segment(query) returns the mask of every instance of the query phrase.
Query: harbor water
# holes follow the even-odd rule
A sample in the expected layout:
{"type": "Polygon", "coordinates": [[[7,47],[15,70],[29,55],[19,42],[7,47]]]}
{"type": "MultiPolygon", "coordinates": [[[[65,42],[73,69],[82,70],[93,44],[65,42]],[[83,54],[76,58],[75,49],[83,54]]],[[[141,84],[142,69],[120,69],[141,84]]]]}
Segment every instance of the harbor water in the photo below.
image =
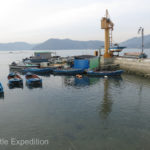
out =
{"type": "MultiPolygon", "coordinates": [[[[0,140],[4,139],[9,141],[13,138],[24,140],[33,139],[49,140],[47,145],[25,145],[21,146],[8,144],[3,146],[0,142],[0,149],[3,150],[71,150],[150,150],[150,93],[150,79],[140,77],[131,75],[123,74],[122,77],[114,78],[98,78],[85,76],[81,79],[71,76],[41,76],[43,83],[42,87],[38,88],[28,88],[25,83],[25,77],[22,75],[24,82],[23,88],[19,88],[9,89],[7,85],[8,82],[7,77],[9,70],[8,64],[15,60],[20,60],[33,54],[33,51],[15,51],[11,52],[7,51],[0,51],[0,81],[4,88],[4,97],[0,97],[0,140]]],[[[68,51],[58,51],[56,52],[62,56],[84,54],[93,54],[94,51],[73,50],[68,51]]]]}

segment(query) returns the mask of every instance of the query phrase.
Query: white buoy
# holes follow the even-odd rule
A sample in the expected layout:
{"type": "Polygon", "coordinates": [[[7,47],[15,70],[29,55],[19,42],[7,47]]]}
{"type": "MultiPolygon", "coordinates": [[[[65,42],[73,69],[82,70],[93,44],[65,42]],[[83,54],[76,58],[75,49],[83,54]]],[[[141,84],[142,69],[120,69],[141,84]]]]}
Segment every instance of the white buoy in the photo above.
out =
{"type": "Polygon", "coordinates": [[[108,76],[104,76],[104,78],[108,78],[108,76]]]}

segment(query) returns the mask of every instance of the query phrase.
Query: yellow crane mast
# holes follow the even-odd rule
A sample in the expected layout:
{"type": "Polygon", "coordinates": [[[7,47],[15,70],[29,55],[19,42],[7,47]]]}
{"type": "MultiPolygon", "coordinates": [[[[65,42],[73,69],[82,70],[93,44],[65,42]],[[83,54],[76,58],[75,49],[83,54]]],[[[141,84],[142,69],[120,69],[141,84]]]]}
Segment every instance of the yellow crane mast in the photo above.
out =
{"type": "Polygon", "coordinates": [[[110,42],[113,40],[109,38],[113,38],[111,37],[113,36],[110,37],[110,35],[113,29],[114,24],[113,23],[110,19],[109,17],[108,10],[106,10],[106,16],[102,18],[101,23],[101,29],[105,29],[105,47],[104,58],[108,58],[112,57],[111,51],[109,50],[110,46],[110,42]]]}

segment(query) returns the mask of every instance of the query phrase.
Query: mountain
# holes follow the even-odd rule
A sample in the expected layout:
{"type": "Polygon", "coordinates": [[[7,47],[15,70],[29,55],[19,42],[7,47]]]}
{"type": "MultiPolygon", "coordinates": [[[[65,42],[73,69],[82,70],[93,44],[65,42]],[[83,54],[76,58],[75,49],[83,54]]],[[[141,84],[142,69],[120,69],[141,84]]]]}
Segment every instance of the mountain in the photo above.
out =
{"type": "MultiPolygon", "coordinates": [[[[0,43],[0,50],[61,50],[78,49],[98,49],[103,46],[104,46],[104,42],[102,41],[95,40],[85,41],[80,41],[68,39],[50,39],[42,43],[38,44],[31,44],[24,42],[5,43],[0,43]]],[[[120,46],[126,46],[128,48],[141,48],[141,37],[135,37],[120,43],[120,46]]],[[[144,35],[144,48],[150,48],[150,35],[146,35],[145,37],[144,35]]]]}
{"type": "MultiPolygon", "coordinates": [[[[133,38],[132,38],[126,41],[120,43],[120,46],[126,46],[128,48],[141,48],[142,42],[142,41],[141,37],[135,37],[133,38]]],[[[146,35],[145,37],[144,35],[144,48],[150,48],[150,35],[146,35]]]]}
{"type": "Polygon", "coordinates": [[[98,49],[105,44],[103,43],[105,42],[99,41],[78,41],[67,39],[50,39],[40,44],[36,45],[33,49],[34,50],[51,50],[49,49],[56,50],[62,50],[77,49],[98,49]]]}
{"type": "MultiPolygon", "coordinates": [[[[49,49],[56,50],[61,50],[66,49],[64,50],[71,49],[98,49],[102,46],[104,46],[104,42],[102,41],[95,40],[91,41],[78,41],[67,39],[50,39],[40,44],[37,45],[32,49],[37,50],[51,50],[49,49]]],[[[132,38],[126,41],[120,43],[119,45],[122,46],[126,46],[128,48],[141,48],[141,41],[142,41],[141,37],[136,37],[132,38]]],[[[146,35],[145,37],[144,35],[144,48],[150,48],[150,35],[146,35]]]]}
{"type": "Polygon", "coordinates": [[[32,48],[36,45],[35,44],[31,44],[23,42],[16,42],[12,43],[0,43],[0,50],[29,50],[34,49],[32,48]]]}

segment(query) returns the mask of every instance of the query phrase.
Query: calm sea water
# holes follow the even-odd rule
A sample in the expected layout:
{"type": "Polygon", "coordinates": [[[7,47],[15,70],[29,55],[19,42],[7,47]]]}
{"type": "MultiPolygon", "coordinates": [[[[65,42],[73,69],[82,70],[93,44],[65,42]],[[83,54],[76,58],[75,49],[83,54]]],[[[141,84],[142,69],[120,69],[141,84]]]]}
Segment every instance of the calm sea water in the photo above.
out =
{"type": "MultiPolygon", "coordinates": [[[[21,51],[23,52],[16,51],[10,54],[8,51],[0,52],[0,80],[2,83],[5,91],[4,96],[0,98],[0,139],[3,138],[9,140],[14,137],[18,139],[30,139],[34,138],[41,139],[45,139],[49,140],[49,144],[44,146],[13,146],[9,144],[5,146],[0,145],[0,149],[5,150],[83,150],[150,150],[150,93],[150,80],[139,77],[124,74],[121,78],[110,78],[106,79],[102,78],[89,78],[85,76],[83,79],[79,79],[69,76],[55,76],[51,75],[46,77],[42,77],[43,81],[43,85],[42,88],[36,88],[30,89],[26,87],[24,75],[23,77],[24,81],[24,88],[19,88],[9,89],[7,85],[7,76],[9,72],[8,64],[15,60],[20,60],[34,53],[31,51],[21,51]]],[[[93,54],[93,51],[57,51],[58,54],[65,56],[79,54],[93,54]]]]}

